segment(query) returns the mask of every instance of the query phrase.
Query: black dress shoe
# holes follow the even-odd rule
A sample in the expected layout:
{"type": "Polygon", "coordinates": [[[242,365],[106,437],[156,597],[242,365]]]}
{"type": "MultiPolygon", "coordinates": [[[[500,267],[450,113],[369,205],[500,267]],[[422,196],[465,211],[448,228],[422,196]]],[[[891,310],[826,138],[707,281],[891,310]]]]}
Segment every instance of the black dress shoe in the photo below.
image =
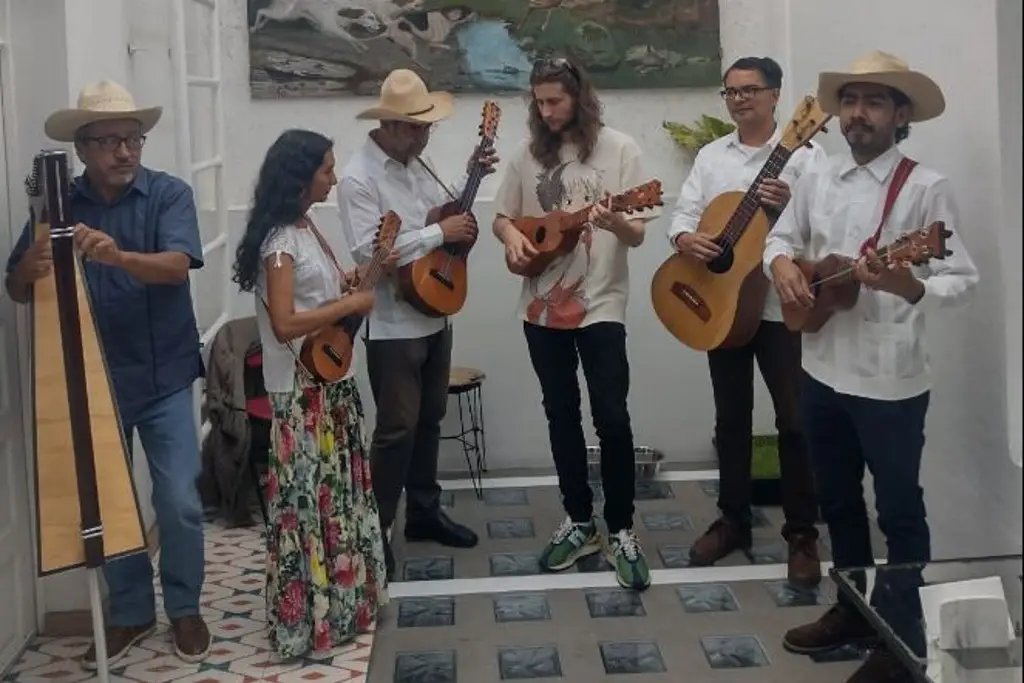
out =
{"type": "Polygon", "coordinates": [[[407,520],[405,527],[405,537],[407,541],[432,541],[448,547],[467,548],[475,547],[479,540],[477,534],[467,527],[454,522],[440,511],[435,517],[407,520]]]}

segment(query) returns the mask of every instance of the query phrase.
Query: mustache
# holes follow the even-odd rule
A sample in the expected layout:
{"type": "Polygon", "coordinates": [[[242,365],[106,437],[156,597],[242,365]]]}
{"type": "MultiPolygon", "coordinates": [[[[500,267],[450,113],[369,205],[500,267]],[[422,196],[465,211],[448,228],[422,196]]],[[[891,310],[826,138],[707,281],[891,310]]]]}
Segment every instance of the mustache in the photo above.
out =
{"type": "Polygon", "coordinates": [[[847,125],[845,129],[848,132],[857,130],[867,132],[874,132],[874,127],[867,123],[862,121],[853,121],[847,125]]]}

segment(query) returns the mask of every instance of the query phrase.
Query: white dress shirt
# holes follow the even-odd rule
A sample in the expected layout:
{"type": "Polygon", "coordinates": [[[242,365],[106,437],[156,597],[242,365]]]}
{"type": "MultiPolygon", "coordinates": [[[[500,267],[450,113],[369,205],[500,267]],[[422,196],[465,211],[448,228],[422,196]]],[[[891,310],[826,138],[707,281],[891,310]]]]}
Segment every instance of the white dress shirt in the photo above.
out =
{"type": "MultiPolygon", "coordinates": [[[[959,214],[948,179],[919,164],[910,174],[879,237],[878,246],[885,247],[901,235],[942,220],[953,235],[945,242],[952,255],[912,269],[924,285],[923,299],[912,305],[901,297],[862,286],[857,304],[851,310],[837,312],[818,333],[802,335],[802,361],[805,372],[840,393],[880,400],[904,400],[930,390],[929,356],[925,345],[925,317],[928,312],[964,303],[976,286],[979,275],[959,236],[959,214]]],[[[895,147],[864,166],[858,166],[848,152],[832,157],[827,165],[810,170],[797,184],[793,198],[769,236],[764,257],[765,272],[771,277],[770,263],[780,255],[818,261],[831,253],[857,258],[862,244],[873,235],[879,224],[890,180],[902,155],[895,147]]]]}
{"type": "MultiPolygon", "coordinates": [[[[395,246],[399,253],[398,266],[407,264],[443,245],[443,234],[439,224],[424,225],[430,209],[450,201],[437,182],[417,160],[405,165],[389,157],[369,135],[364,144],[345,164],[337,187],[337,198],[343,233],[354,260],[360,264],[370,262],[373,254],[373,242],[383,215],[391,209],[403,220],[395,246]]],[[[447,319],[427,317],[407,303],[401,296],[395,274],[387,274],[379,279],[375,289],[375,304],[367,320],[366,333],[370,339],[413,339],[428,336],[444,329],[447,319]]],[[[453,195],[459,196],[466,180],[464,175],[457,189],[452,189],[453,195]]],[[[436,174],[437,170],[428,158],[423,159],[436,174]]]]}
{"type": "MultiPolygon", "coordinates": [[[[669,241],[674,250],[676,237],[682,233],[694,233],[697,229],[703,212],[713,199],[723,193],[732,191],[747,192],[782,137],[782,128],[778,126],[771,138],[762,147],[753,147],[741,143],[737,132],[730,133],[702,147],[695,158],[692,168],[681,189],[668,232],[669,241]]],[[[794,152],[778,178],[792,187],[796,180],[815,164],[825,162],[826,156],[821,147],[811,141],[811,148],[801,147],[794,152]]],[[[767,294],[762,316],[763,320],[778,322],[782,320],[781,307],[777,294],[772,287],[767,294]]]]}

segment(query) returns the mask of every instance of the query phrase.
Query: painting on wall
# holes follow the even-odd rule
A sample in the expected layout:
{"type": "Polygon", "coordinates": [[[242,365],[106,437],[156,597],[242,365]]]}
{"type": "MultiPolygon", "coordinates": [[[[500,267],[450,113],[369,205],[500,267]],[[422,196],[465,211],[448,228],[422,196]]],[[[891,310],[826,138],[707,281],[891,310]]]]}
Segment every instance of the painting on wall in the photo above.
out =
{"type": "Polygon", "coordinates": [[[721,56],[718,0],[248,0],[248,10],[251,94],[255,99],[375,95],[386,74],[396,68],[411,68],[420,74],[432,89],[465,92],[501,93],[527,90],[530,69],[534,60],[556,54],[569,56],[585,66],[599,89],[643,89],[708,86],[720,83],[721,56]]]}

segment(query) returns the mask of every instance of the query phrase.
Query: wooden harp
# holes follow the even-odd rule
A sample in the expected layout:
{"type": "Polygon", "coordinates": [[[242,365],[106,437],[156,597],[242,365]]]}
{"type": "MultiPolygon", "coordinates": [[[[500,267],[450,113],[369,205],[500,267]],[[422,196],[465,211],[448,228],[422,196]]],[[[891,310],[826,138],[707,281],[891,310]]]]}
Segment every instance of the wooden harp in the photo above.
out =
{"type": "Polygon", "coordinates": [[[38,532],[38,574],[44,576],[84,566],[93,570],[113,558],[147,551],[126,442],[93,315],[92,302],[75,249],[70,208],[69,154],[63,150],[38,153],[26,182],[34,240],[51,240],[54,270],[33,285],[32,323],[33,353],[32,358],[36,492],[38,532]]]}

